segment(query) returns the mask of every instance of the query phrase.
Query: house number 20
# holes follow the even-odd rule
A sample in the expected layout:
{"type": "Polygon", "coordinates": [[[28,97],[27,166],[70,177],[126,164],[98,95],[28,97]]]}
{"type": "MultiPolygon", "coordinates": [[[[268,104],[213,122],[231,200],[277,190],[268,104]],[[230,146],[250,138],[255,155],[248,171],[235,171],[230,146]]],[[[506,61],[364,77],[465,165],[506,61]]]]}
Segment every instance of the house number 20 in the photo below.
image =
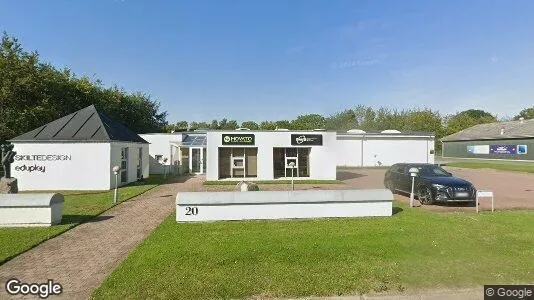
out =
{"type": "Polygon", "coordinates": [[[196,207],[186,207],[186,215],[197,215],[198,213],[198,208],[196,207]]]}

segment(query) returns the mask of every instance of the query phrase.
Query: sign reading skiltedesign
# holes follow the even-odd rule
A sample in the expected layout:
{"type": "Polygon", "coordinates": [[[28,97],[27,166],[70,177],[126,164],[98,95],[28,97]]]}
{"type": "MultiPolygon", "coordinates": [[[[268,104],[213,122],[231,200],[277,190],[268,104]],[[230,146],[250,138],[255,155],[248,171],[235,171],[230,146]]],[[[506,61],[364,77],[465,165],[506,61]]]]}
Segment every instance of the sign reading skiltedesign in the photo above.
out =
{"type": "Polygon", "coordinates": [[[255,145],[255,135],[253,134],[222,134],[222,145],[255,145]]]}
{"type": "Polygon", "coordinates": [[[319,134],[292,134],[291,137],[291,145],[295,145],[299,146],[300,145],[304,146],[306,145],[319,146],[323,145],[323,136],[319,134]]]}

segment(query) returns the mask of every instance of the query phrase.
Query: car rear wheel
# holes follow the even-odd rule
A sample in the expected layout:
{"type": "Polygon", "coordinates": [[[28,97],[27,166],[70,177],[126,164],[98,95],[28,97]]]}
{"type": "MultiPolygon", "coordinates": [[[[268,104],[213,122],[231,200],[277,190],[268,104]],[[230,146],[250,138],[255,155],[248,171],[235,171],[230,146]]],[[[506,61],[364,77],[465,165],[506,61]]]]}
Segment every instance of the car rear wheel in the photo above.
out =
{"type": "Polygon", "coordinates": [[[431,189],[428,187],[424,186],[419,189],[419,195],[418,197],[421,203],[421,204],[428,205],[433,204],[434,202],[431,189]]]}

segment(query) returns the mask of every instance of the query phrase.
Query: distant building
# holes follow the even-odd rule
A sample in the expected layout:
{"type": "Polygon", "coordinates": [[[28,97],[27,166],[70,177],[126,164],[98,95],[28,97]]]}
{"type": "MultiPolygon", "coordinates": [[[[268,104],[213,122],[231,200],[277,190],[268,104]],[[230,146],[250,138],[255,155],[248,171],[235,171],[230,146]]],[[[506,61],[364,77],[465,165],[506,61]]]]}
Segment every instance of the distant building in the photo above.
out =
{"type": "Polygon", "coordinates": [[[482,124],[471,127],[454,134],[445,137],[441,139],[442,145],[442,157],[447,158],[484,159],[511,160],[534,160],[534,123],[534,119],[530,120],[523,120],[482,124]],[[531,152],[527,152],[530,147],[531,152]]]}

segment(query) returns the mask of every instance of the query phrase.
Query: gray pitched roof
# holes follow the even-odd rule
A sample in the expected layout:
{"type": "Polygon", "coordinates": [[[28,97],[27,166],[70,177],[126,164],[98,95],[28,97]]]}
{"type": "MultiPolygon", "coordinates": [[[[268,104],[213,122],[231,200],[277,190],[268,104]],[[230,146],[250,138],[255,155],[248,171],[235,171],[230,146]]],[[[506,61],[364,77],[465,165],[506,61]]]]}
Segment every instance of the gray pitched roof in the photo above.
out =
{"type": "Polygon", "coordinates": [[[481,124],[468,128],[451,135],[442,138],[442,141],[451,141],[474,140],[482,140],[505,139],[531,138],[534,137],[534,119],[529,119],[531,120],[500,122],[481,124]],[[501,136],[501,129],[505,130],[501,136]]]}
{"type": "Polygon", "coordinates": [[[99,141],[105,142],[114,141],[118,141],[144,143],[149,143],[123,125],[111,119],[92,105],[87,107],[28,132],[12,139],[13,142],[29,141],[33,142],[38,141],[75,141],[79,142],[88,141],[94,142],[99,141]]]}

